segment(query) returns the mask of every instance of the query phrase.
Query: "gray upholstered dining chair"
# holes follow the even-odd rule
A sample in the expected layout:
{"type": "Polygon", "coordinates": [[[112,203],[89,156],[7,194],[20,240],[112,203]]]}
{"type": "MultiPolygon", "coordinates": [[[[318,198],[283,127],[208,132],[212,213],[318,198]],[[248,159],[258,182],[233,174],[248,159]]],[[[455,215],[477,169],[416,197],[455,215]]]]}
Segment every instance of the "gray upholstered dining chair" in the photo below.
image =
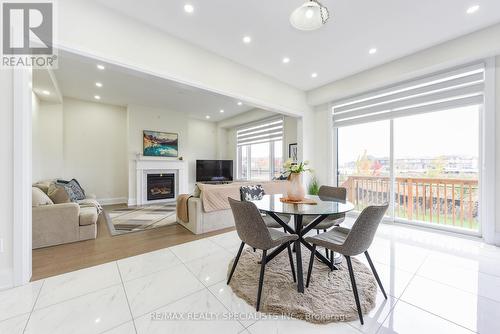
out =
{"type": "Polygon", "coordinates": [[[229,284],[235,270],[243,249],[246,244],[254,248],[262,250],[262,256],[258,290],[257,295],[256,310],[259,311],[264,274],[266,262],[267,250],[287,243],[288,252],[293,280],[296,282],[295,272],[290,244],[293,241],[297,240],[299,236],[292,234],[287,234],[275,229],[269,229],[266,225],[258,209],[254,203],[234,200],[235,199],[228,198],[231,207],[235,222],[237,233],[242,242],[235,259],[230,273],[227,282],[229,284]]]}
{"type": "MultiPolygon", "coordinates": [[[[327,186],[324,185],[320,187],[318,194],[319,197],[327,198],[331,198],[340,200],[345,201],[347,197],[347,193],[346,188],[341,187],[337,187],[327,186]]],[[[314,227],[318,235],[321,231],[325,232],[334,226],[340,225],[345,219],[345,214],[343,213],[341,214],[337,214],[331,215],[314,227]]],[[[304,216],[302,222],[303,226],[305,226],[312,222],[316,217],[312,216],[304,216]]],[[[333,252],[329,252],[326,249],[326,257],[331,259],[332,263],[334,255],[333,252]]]]}
{"type": "Polygon", "coordinates": [[[381,206],[369,206],[364,209],[358,217],[351,229],[340,227],[335,227],[330,231],[318,235],[304,238],[305,240],[313,244],[306,284],[307,288],[310,282],[311,274],[313,268],[314,254],[316,246],[321,246],[345,256],[350,276],[351,283],[361,325],[364,323],[358,293],[351,261],[351,257],[363,253],[365,254],[374,276],[386,300],[387,296],[377,272],[367,251],[372,242],[379,224],[388,208],[388,204],[381,206]]]}
{"type": "MultiPolygon", "coordinates": [[[[265,191],[261,185],[249,185],[245,186],[240,186],[240,193],[241,201],[245,201],[260,200],[265,195],[265,191]]],[[[272,228],[283,228],[286,233],[286,230],[277,222],[271,216],[267,215],[262,215],[264,221],[267,227],[272,228]]],[[[286,215],[278,214],[282,221],[288,224],[290,220],[290,216],[286,215]]]]}

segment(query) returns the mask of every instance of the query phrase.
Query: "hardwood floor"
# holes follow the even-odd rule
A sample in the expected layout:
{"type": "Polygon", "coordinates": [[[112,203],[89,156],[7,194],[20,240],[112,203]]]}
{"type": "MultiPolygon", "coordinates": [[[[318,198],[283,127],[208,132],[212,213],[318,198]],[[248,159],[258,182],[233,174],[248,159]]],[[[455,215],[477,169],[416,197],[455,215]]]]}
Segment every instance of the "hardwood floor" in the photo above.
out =
{"type": "Polygon", "coordinates": [[[178,224],[144,231],[115,236],[110,234],[105,218],[101,216],[98,222],[98,235],[96,239],[32,250],[32,264],[33,268],[32,281],[112,261],[180,244],[187,242],[204,238],[233,230],[235,228],[229,228],[217,231],[199,235],[194,234],[178,224]]]}

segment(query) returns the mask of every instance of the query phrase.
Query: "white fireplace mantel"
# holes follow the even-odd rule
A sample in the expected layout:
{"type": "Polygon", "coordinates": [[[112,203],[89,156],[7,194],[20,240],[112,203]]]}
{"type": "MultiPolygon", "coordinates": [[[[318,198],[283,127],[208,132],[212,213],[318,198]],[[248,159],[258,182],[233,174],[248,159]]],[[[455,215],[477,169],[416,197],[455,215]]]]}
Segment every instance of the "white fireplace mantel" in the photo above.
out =
{"type": "Polygon", "coordinates": [[[167,160],[166,158],[162,158],[138,156],[136,159],[136,205],[142,205],[154,203],[159,201],[148,201],[147,198],[147,189],[146,189],[147,175],[154,173],[172,173],[176,175],[175,192],[175,196],[181,193],[188,193],[188,186],[187,165],[186,161],[180,160],[167,160]]]}

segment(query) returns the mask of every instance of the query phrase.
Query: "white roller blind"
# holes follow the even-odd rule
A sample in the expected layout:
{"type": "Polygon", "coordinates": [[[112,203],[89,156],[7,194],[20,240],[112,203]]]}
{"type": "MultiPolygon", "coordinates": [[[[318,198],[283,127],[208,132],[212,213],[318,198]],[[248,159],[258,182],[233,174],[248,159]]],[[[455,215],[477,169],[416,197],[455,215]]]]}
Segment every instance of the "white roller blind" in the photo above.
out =
{"type": "Polygon", "coordinates": [[[459,107],[482,104],[484,99],[484,64],[476,64],[415,80],[370,93],[361,95],[337,102],[333,105],[333,112],[334,126],[337,127],[401,117],[414,114],[444,110],[459,107]]]}
{"type": "Polygon", "coordinates": [[[275,118],[261,122],[248,125],[237,130],[237,146],[246,145],[267,142],[278,140],[282,140],[283,136],[283,118],[275,118]]]}

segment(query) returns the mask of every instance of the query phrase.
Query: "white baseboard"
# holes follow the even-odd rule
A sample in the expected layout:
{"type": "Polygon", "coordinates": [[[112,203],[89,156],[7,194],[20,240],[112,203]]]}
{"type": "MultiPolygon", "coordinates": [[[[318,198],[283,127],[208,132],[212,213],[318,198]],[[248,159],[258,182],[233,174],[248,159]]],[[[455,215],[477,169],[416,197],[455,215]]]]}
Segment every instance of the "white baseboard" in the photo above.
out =
{"type": "Polygon", "coordinates": [[[136,199],[134,198],[129,198],[127,202],[128,206],[135,206],[137,203],[136,199]]]}
{"type": "Polygon", "coordinates": [[[127,198],[125,197],[121,197],[117,198],[101,198],[96,200],[102,205],[106,205],[121,204],[127,203],[127,198]]]}
{"type": "Polygon", "coordinates": [[[13,277],[13,270],[9,269],[2,269],[4,270],[0,270],[0,291],[6,289],[12,288],[14,286],[13,277]]]}

